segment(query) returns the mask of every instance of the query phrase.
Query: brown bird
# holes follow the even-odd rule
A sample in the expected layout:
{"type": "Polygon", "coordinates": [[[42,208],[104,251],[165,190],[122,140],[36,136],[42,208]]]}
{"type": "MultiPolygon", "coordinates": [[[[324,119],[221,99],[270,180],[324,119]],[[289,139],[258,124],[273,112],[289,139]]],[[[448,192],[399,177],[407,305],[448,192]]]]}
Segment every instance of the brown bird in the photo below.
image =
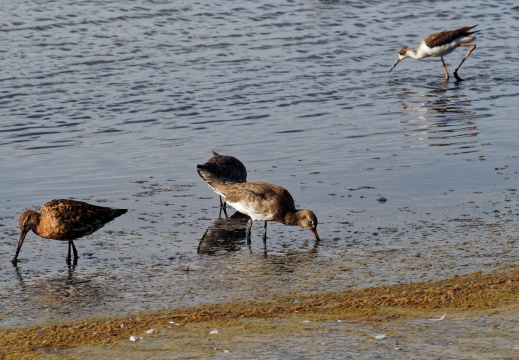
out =
{"type": "Polygon", "coordinates": [[[67,264],[70,264],[71,252],[71,247],[73,251],[76,263],[78,256],[73,240],[90,234],[96,231],[115,218],[127,212],[127,209],[116,209],[98,206],[75,200],[59,199],[61,200],[53,200],[43,205],[39,212],[32,210],[27,210],[22,213],[19,219],[19,226],[21,230],[21,235],[17,247],[16,253],[12,261],[16,266],[18,256],[27,233],[31,230],[39,236],[44,238],[68,241],[68,246],[67,264]]]}
{"type": "Polygon", "coordinates": [[[409,47],[403,47],[399,52],[399,58],[397,61],[389,71],[389,72],[402,60],[408,57],[411,57],[415,59],[420,59],[431,56],[441,57],[447,81],[449,80],[449,75],[444,61],[443,56],[450,53],[460,46],[471,46],[471,48],[464,58],[455,70],[454,75],[458,81],[464,80],[456,74],[463,63],[476,47],[476,43],[470,43],[477,38],[471,35],[479,31],[469,31],[477,25],[471,27],[467,26],[452,31],[444,30],[441,32],[433,34],[425,38],[420,44],[416,51],[409,47]]]}
{"type": "MultiPolygon", "coordinates": [[[[207,161],[206,163],[197,165],[197,171],[201,178],[206,182],[221,183],[229,182],[238,183],[246,182],[247,176],[247,172],[246,168],[242,162],[233,156],[221,155],[214,151],[212,151],[214,156],[207,161]]],[[[225,203],[220,196],[220,206],[225,208],[225,203]]]]}
{"type": "Polygon", "coordinates": [[[318,223],[316,216],[312,211],[304,209],[302,210],[296,210],[292,196],[287,190],[279,186],[273,184],[262,182],[255,182],[235,183],[229,182],[223,183],[209,182],[208,185],[224,198],[227,203],[240,212],[251,217],[251,221],[247,229],[247,237],[250,238],[251,229],[253,221],[264,221],[264,232],[263,237],[266,241],[266,235],[267,221],[276,221],[288,225],[296,225],[311,231],[318,242],[320,240],[316,230],[318,223]]]}

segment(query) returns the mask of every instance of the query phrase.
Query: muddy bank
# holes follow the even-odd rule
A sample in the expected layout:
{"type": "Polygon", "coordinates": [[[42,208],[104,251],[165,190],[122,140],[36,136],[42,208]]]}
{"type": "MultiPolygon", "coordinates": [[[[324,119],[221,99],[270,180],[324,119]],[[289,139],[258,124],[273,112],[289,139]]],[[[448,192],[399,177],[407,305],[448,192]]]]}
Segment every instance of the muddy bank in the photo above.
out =
{"type": "MultiPolygon", "coordinates": [[[[128,347],[130,335],[139,338],[155,337],[157,347],[161,340],[169,339],[168,351],[177,350],[176,357],[188,356],[192,350],[204,342],[195,341],[199,337],[206,340],[210,329],[238,327],[240,335],[267,334],[275,339],[277,335],[290,333],[290,329],[305,326],[301,321],[329,321],[336,318],[348,322],[366,321],[389,322],[396,320],[422,318],[431,313],[454,312],[458,314],[468,311],[484,312],[487,316],[489,309],[503,309],[511,307],[519,297],[519,268],[497,270],[487,273],[480,272],[433,282],[412,283],[337,292],[304,295],[298,294],[271,298],[262,302],[246,301],[190,307],[157,312],[102,318],[92,318],[72,322],[51,324],[47,326],[4,329],[0,334],[0,355],[7,359],[27,359],[42,356],[50,356],[55,353],[66,357],[71,350],[89,348],[89,353],[95,354],[94,349],[109,349],[116,352],[119,347],[128,347]],[[272,326],[272,321],[284,323],[278,326],[272,326]]],[[[207,352],[216,351],[218,347],[207,346],[207,352]]],[[[153,344],[147,351],[154,352],[153,344]]],[[[234,332],[228,330],[227,337],[234,332]]]]}

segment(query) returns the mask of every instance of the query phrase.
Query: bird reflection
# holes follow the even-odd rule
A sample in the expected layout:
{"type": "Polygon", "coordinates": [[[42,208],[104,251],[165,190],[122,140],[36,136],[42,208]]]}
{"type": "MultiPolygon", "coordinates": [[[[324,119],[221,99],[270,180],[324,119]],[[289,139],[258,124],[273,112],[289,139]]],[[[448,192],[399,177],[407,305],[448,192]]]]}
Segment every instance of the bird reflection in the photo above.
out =
{"type": "Polygon", "coordinates": [[[208,254],[212,255],[223,251],[227,252],[239,250],[246,242],[246,230],[249,217],[237,211],[231,217],[219,218],[213,222],[211,226],[206,231],[200,241],[197,251],[198,254],[208,254]]]}
{"type": "Polygon", "coordinates": [[[35,280],[34,276],[29,276],[27,281],[24,277],[23,272],[19,267],[15,267],[16,276],[19,282],[21,290],[26,297],[36,304],[46,303],[47,304],[56,304],[60,312],[74,311],[74,306],[84,306],[88,303],[97,302],[101,297],[102,290],[93,283],[91,279],[85,279],[76,275],[76,266],[68,266],[66,274],[61,274],[52,278],[39,278],[35,280]]]}
{"type": "MultiPolygon", "coordinates": [[[[205,232],[200,241],[197,251],[198,254],[204,254],[213,255],[226,252],[239,251],[243,246],[247,246],[252,254],[251,242],[247,241],[246,230],[249,217],[237,211],[231,217],[223,218],[219,218],[213,222],[211,226],[205,232]]],[[[312,248],[300,254],[316,254],[319,242],[316,240],[312,248]]],[[[268,258],[266,241],[264,242],[263,257],[268,258]]],[[[288,257],[284,255],[280,257],[284,259],[288,257]]],[[[285,263],[285,259],[279,263],[281,264],[285,263]]],[[[288,254],[291,258],[293,254],[288,254]]],[[[279,257],[277,254],[275,257],[279,257]]]]}
{"type": "Polygon", "coordinates": [[[397,99],[403,110],[412,110],[417,113],[419,122],[401,121],[404,126],[404,130],[408,136],[418,136],[418,140],[422,142],[427,146],[445,146],[461,149],[460,153],[467,153],[479,151],[476,148],[477,142],[475,138],[479,133],[475,120],[477,116],[474,111],[472,102],[469,96],[455,88],[435,88],[419,92],[404,88],[393,89],[398,92],[397,99]],[[415,124],[419,128],[411,128],[415,124]]]}

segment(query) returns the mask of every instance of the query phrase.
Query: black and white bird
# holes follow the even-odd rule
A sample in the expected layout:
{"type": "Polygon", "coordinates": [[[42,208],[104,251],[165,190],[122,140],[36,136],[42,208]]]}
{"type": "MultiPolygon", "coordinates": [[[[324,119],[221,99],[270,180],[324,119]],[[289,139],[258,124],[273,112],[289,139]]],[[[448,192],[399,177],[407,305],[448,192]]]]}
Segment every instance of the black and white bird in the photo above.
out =
{"type": "Polygon", "coordinates": [[[454,75],[458,81],[464,80],[457,75],[457,73],[460,67],[476,47],[476,44],[472,42],[477,38],[473,34],[479,31],[470,31],[476,26],[467,26],[452,31],[444,30],[441,32],[430,35],[421,42],[416,51],[409,47],[403,47],[399,52],[399,57],[397,61],[389,71],[390,73],[396,65],[405,58],[410,57],[416,59],[420,59],[432,56],[441,57],[444,68],[446,78],[444,80],[449,81],[449,74],[444,61],[443,57],[453,51],[458,47],[463,46],[471,46],[469,51],[459,65],[454,71],[454,75]]]}

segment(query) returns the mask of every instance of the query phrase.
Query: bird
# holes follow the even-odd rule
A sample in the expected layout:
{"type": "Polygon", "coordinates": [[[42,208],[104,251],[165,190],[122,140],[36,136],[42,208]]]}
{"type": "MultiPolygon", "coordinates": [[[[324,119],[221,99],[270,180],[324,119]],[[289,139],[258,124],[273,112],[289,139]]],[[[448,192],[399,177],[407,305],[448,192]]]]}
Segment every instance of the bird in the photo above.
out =
{"type": "MultiPolygon", "coordinates": [[[[242,162],[233,156],[221,155],[214,151],[211,152],[215,155],[206,162],[207,163],[197,165],[197,171],[201,178],[206,182],[221,183],[229,182],[238,183],[246,182],[247,176],[247,172],[246,168],[242,162]]],[[[220,196],[220,207],[225,209],[225,200],[224,202],[220,196]]]]}
{"type": "Polygon", "coordinates": [[[246,234],[249,242],[253,221],[264,221],[264,228],[263,239],[266,243],[266,230],[268,221],[276,221],[288,225],[296,225],[309,230],[313,233],[316,241],[320,241],[317,231],[318,220],[313,212],[306,209],[296,210],[292,196],[287,190],[280,186],[264,182],[251,182],[237,183],[227,182],[223,183],[211,182],[207,184],[217,193],[222,196],[227,203],[238,211],[249,216],[251,219],[246,234]]]}
{"type": "Polygon", "coordinates": [[[70,265],[71,249],[73,250],[75,263],[77,261],[78,255],[73,240],[90,234],[101,228],[107,223],[119,216],[127,212],[127,209],[117,209],[98,206],[79,201],[66,199],[56,199],[48,202],[42,206],[39,212],[32,210],[27,210],[22,213],[19,219],[19,226],[21,231],[21,235],[18,243],[16,253],[12,261],[13,265],[17,265],[17,259],[27,233],[31,230],[40,237],[64,241],[68,241],[68,254],[66,260],[70,265]]]}
{"type": "Polygon", "coordinates": [[[390,73],[400,61],[408,57],[411,57],[415,59],[420,59],[431,56],[441,57],[446,77],[445,81],[449,81],[449,74],[444,61],[443,56],[444,56],[450,53],[460,46],[471,46],[469,51],[454,71],[454,75],[459,82],[463,80],[457,73],[460,67],[476,47],[476,43],[472,43],[477,37],[472,35],[480,31],[469,31],[478,25],[466,26],[452,31],[444,30],[441,32],[430,35],[421,42],[416,51],[409,47],[403,47],[399,52],[399,57],[397,61],[389,71],[390,73]]]}

